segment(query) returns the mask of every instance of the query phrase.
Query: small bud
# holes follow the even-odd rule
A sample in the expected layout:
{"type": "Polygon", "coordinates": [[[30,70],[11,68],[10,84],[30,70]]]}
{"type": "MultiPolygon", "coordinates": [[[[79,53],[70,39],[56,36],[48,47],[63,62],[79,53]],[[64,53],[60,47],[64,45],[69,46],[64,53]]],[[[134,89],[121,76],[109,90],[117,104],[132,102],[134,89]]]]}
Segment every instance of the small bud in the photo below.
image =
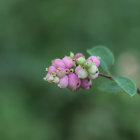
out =
{"type": "Polygon", "coordinates": [[[85,61],[86,61],[84,57],[80,57],[76,60],[79,65],[83,65],[85,61]]]}
{"type": "Polygon", "coordinates": [[[68,76],[64,76],[64,77],[60,79],[60,81],[58,85],[60,88],[67,88],[68,84],[68,76]]]}
{"type": "Polygon", "coordinates": [[[46,81],[47,81],[46,77],[42,78],[46,81]]]}
{"type": "Polygon", "coordinates": [[[88,77],[88,73],[85,69],[80,66],[77,66],[75,70],[76,75],[77,73],[78,78],[83,79],[87,78],[88,77]]]}
{"type": "Polygon", "coordinates": [[[65,64],[64,64],[63,60],[59,59],[55,59],[52,63],[52,64],[55,68],[59,68],[60,67],[65,68],[65,64]]]}
{"type": "Polygon", "coordinates": [[[57,69],[57,73],[56,71],[58,77],[61,78],[66,75],[66,70],[65,69],[60,67],[60,68],[57,69]]]}
{"type": "Polygon", "coordinates": [[[72,73],[68,75],[68,88],[72,90],[72,91],[76,91],[80,88],[81,82],[81,81],[76,74],[72,73]]]}
{"type": "Polygon", "coordinates": [[[91,74],[95,74],[98,70],[97,66],[93,64],[88,70],[89,73],[91,74]]]}
{"type": "Polygon", "coordinates": [[[81,79],[81,88],[86,89],[86,90],[89,89],[92,84],[92,81],[88,78],[84,79],[81,79]]]}
{"type": "Polygon", "coordinates": [[[72,52],[70,52],[70,56],[73,60],[74,56],[74,53],[72,52]]]}
{"type": "Polygon", "coordinates": [[[73,64],[73,61],[71,57],[65,56],[63,59],[63,61],[65,65],[65,67],[69,69],[72,68],[73,64]]]}
{"type": "Polygon", "coordinates": [[[91,60],[87,60],[84,64],[84,67],[87,69],[89,69],[93,64],[91,60]]]}
{"type": "Polygon", "coordinates": [[[92,63],[96,63],[96,66],[99,67],[100,63],[100,59],[97,58],[100,58],[95,56],[91,56],[87,59],[92,61],[92,63]]]}

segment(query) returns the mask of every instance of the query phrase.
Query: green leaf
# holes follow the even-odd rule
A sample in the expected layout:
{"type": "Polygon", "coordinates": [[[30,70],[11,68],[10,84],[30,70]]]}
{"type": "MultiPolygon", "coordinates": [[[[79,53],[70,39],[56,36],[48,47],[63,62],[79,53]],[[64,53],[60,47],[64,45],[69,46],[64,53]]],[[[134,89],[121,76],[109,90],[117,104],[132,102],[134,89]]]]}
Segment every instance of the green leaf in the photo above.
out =
{"type": "Polygon", "coordinates": [[[126,77],[115,77],[114,80],[122,90],[132,96],[136,94],[137,92],[136,84],[130,79],[126,77]]]}
{"type": "Polygon", "coordinates": [[[97,46],[95,47],[91,48],[93,49],[89,49],[86,51],[90,54],[89,55],[93,56],[97,56],[101,57],[101,65],[100,65],[104,72],[108,73],[109,75],[109,69],[114,63],[114,56],[111,51],[107,48],[103,46],[97,46]]]}
{"type": "Polygon", "coordinates": [[[122,91],[122,89],[117,85],[118,84],[113,81],[107,81],[109,82],[105,82],[101,84],[98,88],[99,90],[110,93],[118,93],[122,91]]]}

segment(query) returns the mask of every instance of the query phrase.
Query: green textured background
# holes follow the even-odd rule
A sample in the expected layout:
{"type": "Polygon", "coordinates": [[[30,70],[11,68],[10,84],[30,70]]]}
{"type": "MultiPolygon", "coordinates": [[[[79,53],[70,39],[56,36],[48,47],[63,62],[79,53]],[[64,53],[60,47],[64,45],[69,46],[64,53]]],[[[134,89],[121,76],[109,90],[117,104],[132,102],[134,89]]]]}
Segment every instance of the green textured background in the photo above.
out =
{"type": "Polygon", "coordinates": [[[115,53],[116,62],[111,71],[116,75],[128,76],[134,80],[140,88],[140,54],[140,0],[63,0],[1,0],[0,3],[0,140],[94,140],[133,140],[140,140],[140,95],[132,97],[124,93],[113,94],[100,92],[97,87],[104,79],[99,78],[93,82],[93,87],[87,91],[81,90],[76,93],[72,93],[66,89],[60,89],[55,86],[45,82],[41,79],[46,75],[44,70],[50,63],[52,59],[68,55],[70,51],[83,53],[87,56],[86,50],[93,46],[102,44],[107,46],[115,53]]]}

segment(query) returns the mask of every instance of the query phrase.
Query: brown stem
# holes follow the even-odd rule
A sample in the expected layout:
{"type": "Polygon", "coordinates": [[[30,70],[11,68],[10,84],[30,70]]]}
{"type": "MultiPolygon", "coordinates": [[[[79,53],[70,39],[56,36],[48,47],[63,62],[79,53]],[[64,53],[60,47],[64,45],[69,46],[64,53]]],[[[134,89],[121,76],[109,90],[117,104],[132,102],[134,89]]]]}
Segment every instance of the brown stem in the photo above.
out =
{"type": "Polygon", "coordinates": [[[113,77],[112,76],[101,73],[99,73],[100,76],[113,80],[113,77]]]}
{"type": "MultiPolygon", "coordinates": [[[[99,75],[108,79],[113,80],[113,77],[109,75],[103,74],[105,73],[99,73],[99,75]]],[[[137,93],[140,94],[140,89],[138,87],[137,89],[137,93]]]]}

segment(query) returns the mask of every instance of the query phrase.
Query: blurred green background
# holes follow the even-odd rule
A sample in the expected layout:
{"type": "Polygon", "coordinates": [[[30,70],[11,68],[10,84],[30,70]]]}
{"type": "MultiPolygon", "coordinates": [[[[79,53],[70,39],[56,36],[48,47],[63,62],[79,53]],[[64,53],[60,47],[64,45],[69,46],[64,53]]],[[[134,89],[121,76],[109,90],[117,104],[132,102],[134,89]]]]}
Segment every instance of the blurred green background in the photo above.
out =
{"type": "Polygon", "coordinates": [[[111,94],[102,92],[98,90],[98,85],[105,79],[101,78],[95,80],[91,89],[87,91],[81,90],[77,93],[73,93],[66,89],[60,89],[55,86],[45,82],[43,78],[45,74],[45,68],[50,65],[51,60],[58,57],[62,57],[69,54],[70,51],[83,53],[87,56],[86,50],[93,46],[102,44],[107,46],[115,53],[116,62],[112,71],[115,75],[128,76],[134,80],[140,88],[140,54],[140,0],[62,0],[1,0],[0,3],[0,140],[94,140],[107,140],[111,139],[116,140],[140,140],[140,95],[136,95],[132,97],[124,93],[111,94]]]}

